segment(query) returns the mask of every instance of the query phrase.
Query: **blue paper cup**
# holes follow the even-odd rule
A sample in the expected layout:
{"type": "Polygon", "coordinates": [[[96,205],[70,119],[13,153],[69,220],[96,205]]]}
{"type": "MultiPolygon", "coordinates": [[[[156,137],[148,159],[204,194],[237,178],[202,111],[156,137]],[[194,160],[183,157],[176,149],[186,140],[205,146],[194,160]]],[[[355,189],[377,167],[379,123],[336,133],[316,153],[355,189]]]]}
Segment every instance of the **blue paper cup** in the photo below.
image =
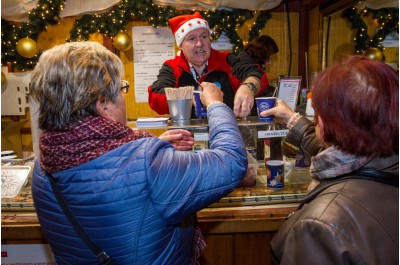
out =
{"type": "Polygon", "coordinates": [[[194,100],[195,110],[195,114],[197,118],[206,117],[207,117],[207,112],[203,107],[203,105],[201,101],[200,96],[201,91],[194,91],[194,100]]]}
{"type": "Polygon", "coordinates": [[[256,99],[256,103],[258,116],[258,120],[262,122],[269,122],[273,121],[273,115],[268,116],[264,117],[261,116],[260,113],[273,107],[275,107],[276,103],[276,97],[257,97],[256,99]]]}
{"type": "Polygon", "coordinates": [[[267,187],[273,189],[280,189],[284,187],[284,176],[285,178],[284,169],[284,161],[280,160],[270,160],[266,162],[267,174],[267,187]]]}

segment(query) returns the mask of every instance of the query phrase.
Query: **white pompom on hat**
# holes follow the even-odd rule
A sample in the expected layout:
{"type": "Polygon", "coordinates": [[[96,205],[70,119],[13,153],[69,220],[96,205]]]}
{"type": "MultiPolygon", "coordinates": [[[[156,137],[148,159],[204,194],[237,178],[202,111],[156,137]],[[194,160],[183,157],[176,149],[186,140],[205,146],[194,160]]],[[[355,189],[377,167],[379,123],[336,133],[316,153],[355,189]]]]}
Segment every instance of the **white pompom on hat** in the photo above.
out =
{"type": "Polygon", "coordinates": [[[208,23],[201,15],[199,12],[195,12],[194,14],[190,15],[182,15],[169,19],[169,22],[170,28],[175,37],[176,42],[178,46],[179,47],[180,47],[184,39],[189,32],[195,29],[202,28],[206,28],[204,29],[210,30],[208,23]]]}

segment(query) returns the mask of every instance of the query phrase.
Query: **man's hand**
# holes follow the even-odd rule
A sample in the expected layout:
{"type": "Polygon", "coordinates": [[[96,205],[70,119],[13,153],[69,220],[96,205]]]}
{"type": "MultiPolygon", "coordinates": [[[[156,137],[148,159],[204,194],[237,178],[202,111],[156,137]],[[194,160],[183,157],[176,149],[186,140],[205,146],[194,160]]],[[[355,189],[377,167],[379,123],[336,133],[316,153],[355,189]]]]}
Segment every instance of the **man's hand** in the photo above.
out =
{"type": "Polygon", "coordinates": [[[169,130],[159,136],[159,140],[160,139],[170,142],[176,150],[183,151],[185,151],[192,150],[194,143],[194,139],[192,136],[191,132],[181,129],[177,129],[175,130],[169,130]]]}
{"type": "Polygon", "coordinates": [[[237,91],[235,95],[234,102],[234,109],[233,109],[236,116],[237,117],[244,118],[248,116],[249,115],[254,104],[254,95],[252,91],[246,86],[248,85],[241,85],[237,91]]]}

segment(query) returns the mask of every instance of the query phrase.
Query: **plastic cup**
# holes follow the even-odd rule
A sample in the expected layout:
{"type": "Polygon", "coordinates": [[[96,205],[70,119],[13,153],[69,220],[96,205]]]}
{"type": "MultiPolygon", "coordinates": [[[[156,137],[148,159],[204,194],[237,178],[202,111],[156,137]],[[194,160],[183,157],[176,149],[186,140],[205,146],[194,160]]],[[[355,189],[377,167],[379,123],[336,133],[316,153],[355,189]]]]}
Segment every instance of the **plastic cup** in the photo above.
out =
{"type": "Polygon", "coordinates": [[[181,122],[185,121],[190,120],[191,116],[192,104],[192,99],[178,99],[176,100],[167,100],[170,114],[170,117],[173,122],[181,122]]]}
{"type": "Polygon", "coordinates": [[[264,117],[260,115],[260,113],[273,107],[275,107],[276,103],[276,97],[258,97],[256,98],[257,112],[258,116],[258,120],[262,122],[269,122],[273,121],[273,115],[268,116],[264,117]]]}
{"type": "Polygon", "coordinates": [[[194,100],[195,110],[195,114],[197,118],[207,117],[207,112],[203,107],[203,105],[201,101],[200,96],[201,91],[194,91],[194,100]]]}

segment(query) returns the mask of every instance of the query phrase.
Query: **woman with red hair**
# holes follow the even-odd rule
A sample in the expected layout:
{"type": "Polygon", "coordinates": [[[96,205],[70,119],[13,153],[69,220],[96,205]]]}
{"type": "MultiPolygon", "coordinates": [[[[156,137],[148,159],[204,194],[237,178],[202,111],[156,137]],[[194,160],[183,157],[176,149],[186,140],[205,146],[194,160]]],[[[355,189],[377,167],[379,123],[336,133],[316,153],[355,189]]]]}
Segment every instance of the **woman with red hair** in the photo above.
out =
{"type": "Polygon", "coordinates": [[[399,135],[399,92],[398,74],[388,65],[360,56],[353,56],[341,63],[333,66],[319,73],[312,87],[313,106],[315,113],[314,125],[304,117],[290,110],[282,101],[278,101],[278,106],[262,115],[274,115],[284,120],[290,129],[287,139],[290,143],[297,145],[311,157],[310,171],[312,178],[308,194],[295,213],[291,215],[275,236],[271,244],[273,264],[399,264],[399,195],[398,191],[399,135]]]}

